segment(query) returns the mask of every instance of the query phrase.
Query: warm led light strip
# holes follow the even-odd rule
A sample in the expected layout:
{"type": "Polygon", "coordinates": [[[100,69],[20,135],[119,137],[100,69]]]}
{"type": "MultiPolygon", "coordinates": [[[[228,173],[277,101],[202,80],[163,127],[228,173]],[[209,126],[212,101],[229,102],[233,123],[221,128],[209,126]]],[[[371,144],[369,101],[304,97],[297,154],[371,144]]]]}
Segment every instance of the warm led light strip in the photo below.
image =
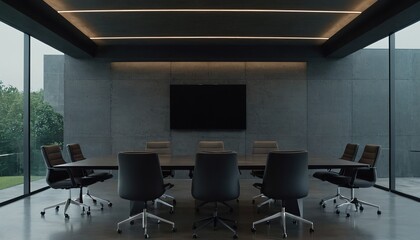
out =
{"type": "Polygon", "coordinates": [[[123,36],[119,37],[90,37],[91,40],[120,40],[153,39],[251,39],[274,40],[328,40],[328,38],[324,37],[270,37],[266,36],[262,37],[250,36],[140,36],[134,36],[130,37],[126,36],[123,36]]]}
{"type": "Polygon", "coordinates": [[[342,11],[320,10],[295,10],[289,9],[291,10],[285,9],[111,9],[107,10],[68,10],[56,11],[59,13],[121,13],[144,12],[242,12],[247,13],[245,12],[258,13],[315,13],[338,14],[361,14],[361,11],[342,11]]]}

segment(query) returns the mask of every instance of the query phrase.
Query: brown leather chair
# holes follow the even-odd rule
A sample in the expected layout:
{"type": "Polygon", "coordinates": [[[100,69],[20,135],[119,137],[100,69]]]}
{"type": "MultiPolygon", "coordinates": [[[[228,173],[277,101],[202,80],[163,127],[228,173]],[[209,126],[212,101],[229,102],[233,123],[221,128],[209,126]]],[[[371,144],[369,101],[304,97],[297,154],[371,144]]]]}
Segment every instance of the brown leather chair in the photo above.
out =
{"type": "MultiPolygon", "coordinates": [[[[348,169],[345,168],[341,168],[339,172],[331,171],[332,170],[324,171],[318,171],[313,174],[313,178],[314,177],[323,181],[327,181],[330,178],[341,175],[345,175],[350,173],[348,169]]],[[[345,148],[344,152],[340,159],[351,161],[355,161],[356,156],[358,151],[359,145],[357,144],[348,143],[345,148]]],[[[319,204],[324,208],[325,208],[327,202],[332,201],[336,202],[337,200],[342,199],[348,199],[348,198],[342,195],[340,191],[340,187],[337,187],[337,191],[335,195],[327,197],[322,199],[319,204]]]]}
{"type": "MultiPolygon", "coordinates": [[[[81,148],[79,144],[67,144],[67,150],[69,155],[72,162],[82,161],[86,159],[83,154],[81,148]]],[[[94,170],[90,169],[82,169],[84,175],[95,179],[99,182],[102,182],[108,179],[109,179],[113,178],[113,174],[109,172],[95,172],[94,170]]],[[[108,200],[97,197],[90,194],[90,190],[87,186],[87,192],[81,197],[85,196],[90,197],[95,204],[98,200],[100,202],[101,206],[102,209],[103,207],[103,203],[104,203],[111,207],[112,203],[108,200]]]]}
{"type": "Polygon", "coordinates": [[[368,164],[369,166],[365,168],[359,168],[353,169],[348,173],[344,175],[339,175],[328,178],[327,181],[331,183],[335,184],[339,187],[343,187],[351,189],[351,194],[350,198],[344,198],[345,202],[336,206],[336,213],[339,214],[340,212],[339,208],[346,206],[346,216],[350,217],[349,208],[353,207],[355,211],[363,211],[364,209],[363,205],[371,206],[377,208],[377,214],[381,215],[380,206],[359,199],[355,196],[354,189],[359,188],[369,188],[375,185],[376,181],[376,170],[375,166],[379,158],[380,152],[380,146],[368,144],[365,147],[362,155],[358,162],[368,164]]]}
{"type": "Polygon", "coordinates": [[[79,206],[82,210],[82,216],[86,212],[87,215],[90,215],[90,207],[82,202],[76,201],[72,199],[71,194],[71,189],[76,188],[80,189],[79,200],[82,200],[82,188],[88,186],[97,182],[98,181],[94,178],[84,176],[83,171],[77,169],[73,169],[57,168],[54,166],[61,164],[65,164],[61,151],[60,146],[56,145],[50,145],[46,146],[42,146],[41,149],[42,154],[47,170],[46,181],[49,186],[54,189],[67,189],[69,193],[69,197],[64,201],[45,208],[41,211],[41,215],[44,216],[47,209],[55,208],[56,212],[59,210],[59,206],[64,205],[64,215],[67,220],[69,216],[67,213],[68,208],[71,204],[79,206]]]}

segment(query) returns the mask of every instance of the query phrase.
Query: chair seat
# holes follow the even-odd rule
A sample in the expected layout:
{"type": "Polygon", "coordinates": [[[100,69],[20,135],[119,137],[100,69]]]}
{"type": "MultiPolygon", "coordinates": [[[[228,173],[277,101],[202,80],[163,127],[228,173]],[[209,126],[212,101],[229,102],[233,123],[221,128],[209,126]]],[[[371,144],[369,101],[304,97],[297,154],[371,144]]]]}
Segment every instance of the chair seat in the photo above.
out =
{"type": "Polygon", "coordinates": [[[75,186],[70,179],[66,179],[64,180],[52,182],[49,183],[49,186],[54,189],[67,189],[74,188],[75,186]]]}
{"type": "Polygon", "coordinates": [[[373,186],[374,184],[373,182],[357,178],[354,181],[352,185],[352,177],[342,176],[335,176],[337,177],[332,177],[327,180],[329,182],[337,185],[341,187],[352,188],[368,188],[373,186]]]}
{"type": "Polygon", "coordinates": [[[314,173],[313,176],[314,177],[323,181],[326,181],[331,178],[338,176],[340,176],[340,174],[336,172],[330,171],[318,171],[314,173]]]}
{"type": "Polygon", "coordinates": [[[81,178],[75,178],[75,182],[80,185],[83,186],[88,186],[93,184],[99,181],[98,180],[98,179],[91,177],[83,177],[81,178]]]}
{"type": "Polygon", "coordinates": [[[113,174],[106,172],[95,172],[93,173],[88,175],[88,177],[94,178],[98,181],[105,181],[105,180],[113,178],[113,174]]]}
{"type": "Polygon", "coordinates": [[[264,170],[252,170],[251,173],[252,176],[260,178],[263,178],[264,174],[264,170]]]}

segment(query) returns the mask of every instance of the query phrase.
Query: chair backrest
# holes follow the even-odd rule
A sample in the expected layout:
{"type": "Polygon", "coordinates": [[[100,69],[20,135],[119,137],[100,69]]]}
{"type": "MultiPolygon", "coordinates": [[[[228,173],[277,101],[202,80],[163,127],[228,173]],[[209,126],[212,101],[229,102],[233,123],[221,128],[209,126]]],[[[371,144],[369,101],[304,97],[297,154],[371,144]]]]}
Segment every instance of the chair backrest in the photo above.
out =
{"type": "Polygon", "coordinates": [[[164,155],[171,155],[171,143],[168,141],[150,141],[146,143],[146,145],[145,150],[149,152],[153,152],[164,155]]]}
{"type": "Polygon", "coordinates": [[[268,154],[261,191],[265,195],[269,198],[278,199],[298,199],[307,196],[308,192],[308,155],[307,151],[273,151],[268,154]]]}
{"type": "Polygon", "coordinates": [[[224,151],[224,142],[222,141],[199,141],[198,146],[197,152],[211,152],[224,151]]]}
{"type": "MultiPolygon", "coordinates": [[[[81,149],[80,145],[75,143],[76,144],[67,144],[67,150],[71,161],[74,162],[81,161],[86,159],[83,154],[81,149]]],[[[88,176],[90,174],[94,173],[94,170],[92,169],[81,169],[81,172],[82,170],[84,176],[88,176]]],[[[72,173],[75,174],[80,174],[76,172],[75,171],[75,170],[72,170],[72,173]]]]}
{"type": "Polygon", "coordinates": [[[85,158],[82,152],[81,148],[79,144],[67,144],[67,150],[71,161],[74,162],[84,160],[85,158]]]}
{"type": "MultiPolygon", "coordinates": [[[[359,145],[357,144],[348,143],[346,146],[342,156],[341,155],[341,159],[351,161],[355,161],[356,156],[358,151],[359,145]]],[[[353,173],[353,169],[345,168],[341,168],[339,174],[346,176],[351,176],[353,173]]]]}
{"type": "Polygon", "coordinates": [[[235,199],[239,197],[240,190],[239,187],[239,173],[237,163],[237,153],[229,151],[225,151],[223,152],[200,152],[196,154],[196,157],[191,192],[193,197],[199,200],[212,202],[217,201],[227,201],[235,199]]]}
{"type": "Polygon", "coordinates": [[[371,165],[369,166],[371,167],[375,167],[375,166],[380,154],[380,145],[367,144],[365,147],[361,157],[359,160],[359,163],[363,163],[371,165]]]}
{"type": "Polygon", "coordinates": [[[268,155],[269,152],[278,150],[278,146],[277,141],[255,141],[253,142],[252,153],[254,155],[268,155]]]}
{"type": "Polygon", "coordinates": [[[121,198],[136,201],[151,201],[163,195],[164,191],[164,187],[163,178],[159,161],[158,154],[149,152],[122,152],[118,154],[119,173],[118,176],[118,192],[121,198]]]}
{"type": "Polygon", "coordinates": [[[345,160],[354,161],[355,161],[355,157],[356,158],[359,146],[360,145],[356,144],[348,143],[346,146],[342,156],[341,159],[345,160]]]}
{"type": "Polygon", "coordinates": [[[56,165],[60,164],[64,164],[66,163],[62,156],[60,146],[56,145],[43,145],[45,146],[41,146],[41,150],[44,161],[45,164],[47,168],[46,181],[49,184],[60,181],[70,178],[69,174],[65,171],[54,171],[53,168],[56,165]]]}

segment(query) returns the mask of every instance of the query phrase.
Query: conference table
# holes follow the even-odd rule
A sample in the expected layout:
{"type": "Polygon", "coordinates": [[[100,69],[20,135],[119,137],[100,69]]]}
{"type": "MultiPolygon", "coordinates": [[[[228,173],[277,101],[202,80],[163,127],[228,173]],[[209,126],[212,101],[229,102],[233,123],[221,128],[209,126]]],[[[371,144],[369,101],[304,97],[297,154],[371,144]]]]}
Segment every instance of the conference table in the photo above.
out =
{"type": "MultiPolygon", "coordinates": [[[[90,157],[82,161],[67,163],[53,166],[59,168],[78,168],[93,169],[114,170],[118,170],[118,159],[117,155],[106,155],[108,156],[90,157]]],[[[368,167],[370,165],[334,158],[330,158],[310,157],[308,160],[308,169],[329,169],[352,168],[368,167]]],[[[161,167],[164,170],[168,169],[179,170],[193,170],[195,162],[195,155],[159,155],[159,159],[161,167]]],[[[267,157],[263,155],[238,155],[237,158],[238,168],[241,170],[264,170],[267,157]]],[[[291,200],[282,203],[286,206],[287,211],[293,214],[302,216],[302,200],[289,201],[291,200]]],[[[132,215],[139,211],[139,207],[132,203],[130,215],[132,215]]]]}
{"type": "MultiPolygon", "coordinates": [[[[93,169],[116,170],[118,169],[118,159],[117,155],[106,155],[108,156],[90,157],[82,161],[67,163],[54,166],[60,168],[82,168],[93,169]]],[[[350,168],[355,168],[366,167],[369,165],[335,158],[330,158],[310,157],[308,160],[308,169],[327,169],[350,168]]],[[[194,155],[162,155],[159,155],[160,166],[164,170],[168,169],[179,170],[190,170],[194,169],[195,159],[194,155]]],[[[266,156],[260,155],[257,156],[253,155],[238,155],[237,159],[238,161],[238,168],[242,170],[258,170],[258,169],[262,170],[265,168],[266,160],[266,156]]]]}

